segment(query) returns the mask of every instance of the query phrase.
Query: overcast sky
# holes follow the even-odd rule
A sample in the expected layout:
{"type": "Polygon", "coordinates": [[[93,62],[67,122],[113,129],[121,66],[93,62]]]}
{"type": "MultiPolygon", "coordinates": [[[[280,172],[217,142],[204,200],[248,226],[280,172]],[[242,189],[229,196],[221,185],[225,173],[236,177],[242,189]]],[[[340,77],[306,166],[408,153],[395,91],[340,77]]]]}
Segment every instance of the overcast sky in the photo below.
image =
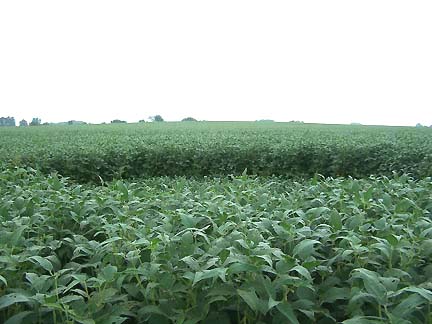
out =
{"type": "Polygon", "coordinates": [[[301,120],[307,122],[403,125],[432,124],[432,1],[365,0],[359,1],[262,1],[247,0],[189,1],[94,1],[90,0],[58,1],[0,1],[0,116],[12,115],[17,119],[39,117],[48,122],[68,121],[72,119],[98,123],[118,118],[132,122],[159,113],[167,120],[177,120],[189,116],[204,120],[241,120],[274,119],[278,121],[301,120]]]}

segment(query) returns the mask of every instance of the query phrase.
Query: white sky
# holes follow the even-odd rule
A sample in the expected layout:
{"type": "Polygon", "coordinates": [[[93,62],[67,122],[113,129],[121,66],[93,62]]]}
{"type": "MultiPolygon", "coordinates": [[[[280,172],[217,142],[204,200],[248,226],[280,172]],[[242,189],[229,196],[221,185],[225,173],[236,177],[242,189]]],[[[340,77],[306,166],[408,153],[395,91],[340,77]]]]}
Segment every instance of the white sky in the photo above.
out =
{"type": "Polygon", "coordinates": [[[68,121],[72,119],[93,122],[109,121],[116,118],[134,121],[159,113],[167,120],[177,120],[189,116],[206,120],[239,120],[274,119],[278,121],[301,120],[306,122],[383,124],[398,125],[432,124],[432,1],[367,0],[309,1],[202,0],[190,1],[112,1],[108,0],[40,1],[2,0],[0,4],[0,116],[12,115],[17,119],[39,117],[48,122],[68,121]]]}

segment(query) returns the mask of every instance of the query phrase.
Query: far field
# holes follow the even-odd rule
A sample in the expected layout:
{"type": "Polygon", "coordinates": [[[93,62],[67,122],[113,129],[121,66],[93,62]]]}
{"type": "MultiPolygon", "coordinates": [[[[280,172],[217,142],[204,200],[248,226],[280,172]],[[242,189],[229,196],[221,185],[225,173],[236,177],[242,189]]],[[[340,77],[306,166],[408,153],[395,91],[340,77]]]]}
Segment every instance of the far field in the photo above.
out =
{"type": "Polygon", "coordinates": [[[367,324],[371,323],[432,324],[432,130],[424,128],[315,125],[280,123],[153,123],[126,125],[48,126],[0,129],[0,323],[67,323],[100,324],[113,323],[256,324],[270,323],[367,324]]]}
{"type": "Polygon", "coordinates": [[[82,182],[123,178],[161,176],[198,176],[240,174],[247,168],[249,174],[263,175],[302,176],[310,177],[317,173],[327,176],[344,176],[365,177],[371,174],[382,175],[391,175],[393,171],[409,173],[418,178],[432,174],[432,128],[365,126],[355,126],[252,122],[180,122],[176,123],[149,123],[124,125],[45,126],[24,128],[0,128],[0,160],[8,161],[10,165],[20,165],[36,167],[48,172],[54,171],[82,182]]]}

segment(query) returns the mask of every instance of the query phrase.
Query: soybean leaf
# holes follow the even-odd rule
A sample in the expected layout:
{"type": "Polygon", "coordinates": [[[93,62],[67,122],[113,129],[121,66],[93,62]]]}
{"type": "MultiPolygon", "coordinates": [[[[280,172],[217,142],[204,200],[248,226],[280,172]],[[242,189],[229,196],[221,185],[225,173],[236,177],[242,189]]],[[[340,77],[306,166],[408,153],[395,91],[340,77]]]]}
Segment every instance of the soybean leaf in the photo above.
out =
{"type": "Polygon", "coordinates": [[[344,321],[341,323],[346,324],[382,324],[383,322],[378,318],[362,316],[356,316],[352,318],[344,321]]]}
{"type": "Polygon", "coordinates": [[[418,307],[422,305],[426,304],[426,302],[424,298],[423,298],[418,294],[412,294],[403,300],[396,306],[392,312],[393,315],[397,317],[404,317],[409,314],[413,311],[418,307]]]}
{"type": "Polygon", "coordinates": [[[43,268],[47,271],[51,273],[52,273],[53,269],[53,267],[52,263],[48,260],[40,256],[32,256],[34,257],[30,257],[29,259],[36,262],[37,263],[43,268]]]}
{"type": "Polygon", "coordinates": [[[253,311],[264,314],[268,311],[267,310],[268,304],[260,300],[256,294],[255,291],[249,290],[245,290],[237,289],[237,291],[240,296],[248,305],[253,311]]]}
{"type": "Polygon", "coordinates": [[[304,239],[306,240],[303,240],[298,244],[294,247],[293,252],[294,255],[298,255],[303,260],[307,258],[312,255],[315,251],[314,246],[316,244],[320,244],[320,242],[316,240],[308,239],[304,239]]]}
{"type": "Polygon", "coordinates": [[[259,268],[256,266],[251,264],[243,263],[234,263],[229,266],[229,273],[234,274],[234,273],[249,272],[255,272],[259,271],[259,268]]]}
{"type": "Polygon", "coordinates": [[[114,278],[114,276],[117,272],[117,266],[107,265],[101,271],[103,278],[108,282],[113,280],[114,278]]]}
{"type": "Polygon", "coordinates": [[[312,278],[309,271],[304,267],[302,266],[296,266],[289,270],[291,271],[295,271],[310,281],[312,281],[312,278]]]}
{"type": "Polygon", "coordinates": [[[284,315],[284,317],[289,321],[286,323],[293,324],[300,324],[291,306],[286,302],[285,302],[277,305],[276,307],[279,311],[280,313],[284,315]]]}
{"type": "Polygon", "coordinates": [[[345,288],[331,287],[324,292],[321,297],[322,302],[328,303],[332,303],[336,301],[337,300],[346,300],[349,298],[350,294],[350,290],[349,288],[345,288]]]}
{"type": "Polygon", "coordinates": [[[227,269],[225,268],[214,268],[216,269],[206,270],[200,271],[195,273],[194,281],[193,282],[193,286],[200,281],[206,279],[219,277],[222,281],[226,281],[225,277],[227,269]]]}
{"type": "Polygon", "coordinates": [[[368,293],[375,297],[380,304],[385,304],[387,291],[380,281],[378,275],[374,272],[363,268],[355,269],[355,270],[352,276],[354,278],[358,278],[362,279],[365,288],[368,293]]]}
{"type": "Polygon", "coordinates": [[[6,287],[8,284],[6,279],[1,275],[0,276],[0,281],[3,282],[3,283],[6,287]]]}
{"type": "Polygon", "coordinates": [[[427,300],[427,301],[432,302],[432,292],[429,290],[423,288],[412,286],[411,287],[407,287],[400,290],[395,293],[395,295],[399,295],[401,293],[406,292],[406,291],[415,293],[421,296],[427,300]]]}
{"type": "Polygon", "coordinates": [[[338,211],[334,210],[333,210],[331,214],[330,213],[329,223],[335,230],[339,230],[341,229],[343,225],[342,223],[342,219],[338,211]]]}
{"type": "Polygon", "coordinates": [[[267,309],[267,311],[271,310],[272,308],[280,304],[282,302],[276,301],[271,297],[269,297],[267,309]]]}
{"type": "Polygon", "coordinates": [[[6,321],[5,320],[4,324],[18,324],[25,323],[24,321],[26,317],[27,317],[33,313],[32,311],[23,311],[11,317],[6,321]]]}
{"type": "Polygon", "coordinates": [[[0,310],[8,307],[14,304],[19,303],[31,302],[30,298],[22,294],[18,293],[10,293],[12,294],[5,295],[1,297],[0,298],[0,310]]]}

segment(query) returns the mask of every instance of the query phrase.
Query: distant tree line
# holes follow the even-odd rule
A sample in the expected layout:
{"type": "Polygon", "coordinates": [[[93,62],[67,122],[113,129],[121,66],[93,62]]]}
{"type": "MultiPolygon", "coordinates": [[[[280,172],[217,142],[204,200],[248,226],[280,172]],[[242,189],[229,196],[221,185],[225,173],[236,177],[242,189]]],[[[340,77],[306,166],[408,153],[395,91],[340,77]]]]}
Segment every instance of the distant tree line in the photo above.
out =
{"type": "Polygon", "coordinates": [[[163,122],[164,120],[161,115],[156,115],[154,116],[150,116],[149,119],[153,122],[163,122]]]}
{"type": "MultiPolygon", "coordinates": [[[[427,127],[427,126],[420,124],[422,123],[417,123],[416,126],[418,128],[422,128],[427,127]]],[[[432,128],[432,125],[430,125],[429,128],[432,128]]]]}
{"type": "MultiPolygon", "coordinates": [[[[19,126],[22,127],[33,126],[48,125],[51,123],[42,123],[41,118],[34,117],[29,124],[24,118],[19,122],[19,126]]],[[[0,117],[0,126],[16,126],[16,122],[14,117],[9,116],[7,117],[0,117]]],[[[139,120],[139,123],[144,123],[148,121],[153,122],[165,122],[164,118],[160,115],[154,115],[147,118],[139,120]]],[[[51,124],[56,125],[86,125],[87,123],[83,121],[70,120],[66,122],[52,123],[51,124]]],[[[182,119],[181,118],[181,122],[198,122],[198,120],[192,117],[186,117],[182,119]]],[[[110,122],[112,124],[124,124],[128,122],[120,119],[115,119],[110,122]]],[[[261,120],[256,120],[256,122],[276,122],[271,119],[259,119],[261,120]]],[[[303,124],[303,121],[292,120],[288,123],[299,124],[303,124]]],[[[423,128],[428,126],[421,125],[423,124],[418,123],[414,126],[418,128],[423,128]]],[[[351,125],[362,125],[356,122],[352,122],[351,125]]],[[[432,128],[432,124],[428,127],[432,128]]],[[[103,122],[102,124],[108,124],[103,122]]]]}
{"type": "Polygon", "coordinates": [[[197,120],[195,118],[191,117],[187,117],[183,119],[182,118],[182,122],[196,122],[197,120]]]}
{"type": "MultiPolygon", "coordinates": [[[[153,116],[149,116],[147,119],[143,119],[139,120],[139,123],[144,123],[148,121],[151,122],[163,122],[165,121],[163,117],[160,115],[152,115],[153,116]]],[[[198,120],[192,117],[187,117],[180,120],[183,122],[197,122],[198,120]]],[[[128,122],[123,120],[117,119],[115,119],[110,122],[112,124],[126,123],[128,122]]]]}
{"type": "MultiPolygon", "coordinates": [[[[44,125],[50,125],[50,123],[45,123],[42,124],[41,118],[34,117],[29,124],[26,119],[22,119],[19,123],[19,127],[35,126],[44,125]]],[[[16,126],[15,118],[9,116],[7,117],[0,117],[0,126],[16,126]]],[[[153,122],[164,122],[165,120],[160,114],[150,116],[146,119],[139,120],[139,123],[144,123],[148,121],[153,122]]],[[[83,121],[69,120],[70,121],[55,123],[51,123],[55,125],[83,125],[88,123],[83,121]]],[[[180,120],[183,122],[197,122],[198,120],[192,117],[187,117],[180,120]]],[[[128,122],[120,119],[115,119],[110,122],[112,124],[123,124],[128,122]]],[[[105,122],[101,124],[106,124],[105,122]]]]}
{"type": "Polygon", "coordinates": [[[6,117],[1,117],[0,120],[0,126],[16,126],[15,119],[14,117],[9,117],[10,116],[6,117]]]}
{"type": "Polygon", "coordinates": [[[39,118],[33,118],[31,122],[30,121],[30,126],[37,126],[41,125],[41,119],[39,118]]]}
{"type": "MultiPolygon", "coordinates": [[[[24,119],[23,119],[19,122],[19,126],[21,127],[32,126],[38,126],[42,124],[40,118],[33,118],[30,124],[24,119]]],[[[13,117],[0,117],[0,126],[16,126],[15,118],[13,117]]],[[[47,124],[49,123],[44,123],[47,124]]]]}

